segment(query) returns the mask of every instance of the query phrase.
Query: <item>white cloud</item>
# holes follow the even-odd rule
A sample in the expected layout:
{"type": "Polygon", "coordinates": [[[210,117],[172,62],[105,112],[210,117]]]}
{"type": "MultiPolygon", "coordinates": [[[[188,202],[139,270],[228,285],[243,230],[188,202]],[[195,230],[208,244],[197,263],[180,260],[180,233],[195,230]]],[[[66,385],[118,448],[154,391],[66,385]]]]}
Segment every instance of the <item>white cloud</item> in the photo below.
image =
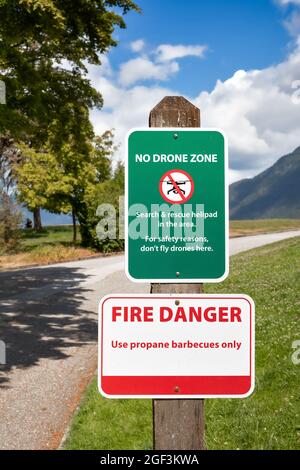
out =
{"type": "Polygon", "coordinates": [[[290,35],[297,38],[300,34],[300,13],[298,8],[300,7],[300,0],[276,0],[277,4],[284,7],[287,6],[291,6],[296,8],[290,13],[290,14],[286,20],[283,23],[290,35]]]}
{"type": "Polygon", "coordinates": [[[298,11],[294,11],[284,23],[284,25],[290,34],[291,36],[298,37],[298,36],[300,33],[300,14],[298,11]]]}
{"type": "Polygon", "coordinates": [[[100,77],[104,76],[112,78],[114,73],[107,55],[101,55],[100,57],[101,65],[100,67],[96,65],[92,65],[87,63],[86,66],[88,71],[89,77],[92,81],[93,85],[96,89],[99,89],[98,81],[100,77]]]}
{"type": "Polygon", "coordinates": [[[119,78],[121,83],[126,86],[131,85],[138,81],[143,80],[153,80],[164,81],[170,78],[174,74],[179,71],[179,67],[178,63],[174,61],[163,64],[157,64],[150,60],[148,57],[144,56],[129,60],[129,61],[121,65],[120,70],[120,74],[119,78]]]}
{"type": "MultiPolygon", "coordinates": [[[[166,81],[173,75],[179,71],[179,63],[174,59],[182,59],[183,57],[192,56],[202,57],[207,46],[185,46],[181,45],[173,46],[169,44],[162,44],[153,51],[148,54],[144,53],[137,57],[121,64],[120,68],[119,77],[120,83],[126,86],[130,86],[139,81],[146,80],[166,81]]],[[[145,43],[143,39],[139,39],[130,44],[131,49],[135,52],[142,52],[145,46],[145,43]]]]}
{"type": "Polygon", "coordinates": [[[208,46],[202,45],[187,45],[189,46],[181,45],[174,45],[164,44],[157,47],[156,51],[157,57],[157,62],[165,62],[190,56],[193,56],[203,58],[206,50],[208,46]]]}
{"type": "Polygon", "coordinates": [[[296,5],[300,5],[300,0],[277,0],[277,4],[278,3],[281,5],[287,5],[291,4],[296,5]]]}
{"type": "Polygon", "coordinates": [[[105,106],[102,111],[92,111],[91,114],[92,121],[96,132],[101,133],[108,129],[115,129],[115,139],[116,143],[121,145],[117,153],[116,158],[120,160],[124,160],[125,147],[124,146],[126,133],[133,127],[147,127],[148,123],[149,111],[165,96],[179,93],[166,87],[152,86],[137,86],[127,89],[112,84],[108,79],[103,77],[100,85],[100,89],[104,98],[105,106]]]}
{"type": "Polygon", "coordinates": [[[234,179],[239,179],[239,176],[251,176],[268,167],[280,157],[300,145],[300,105],[293,98],[292,82],[300,78],[300,40],[295,50],[285,61],[277,65],[261,70],[247,71],[238,71],[229,79],[223,82],[219,81],[211,93],[202,92],[194,102],[201,108],[203,126],[210,127],[219,127],[225,130],[229,138],[230,148],[230,166],[234,173],[234,179]]]}
{"type": "MultiPolygon", "coordinates": [[[[260,70],[238,71],[225,81],[218,81],[211,92],[202,92],[196,97],[186,97],[201,108],[202,127],[218,127],[225,130],[229,139],[230,180],[235,181],[241,178],[253,176],[271,165],[281,156],[291,151],[300,145],[300,106],[299,99],[293,99],[293,94],[299,96],[299,89],[293,89],[293,84],[300,80],[300,37],[293,52],[280,64],[260,70]]],[[[101,67],[92,71],[93,82],[103,95],[105,106],[101,112],[92,111],[92,118],[97,132],[101,132],[109,128],[116,128],[116,141],[122,143],[118,157],[124,158],[124,141],[127,131],[133,127],[147,126],[149,112],[164,96],[181,94],[167,86],[155,86],[151,83],[146,86],[136,86],[137,77],[156,80],[164,76],[166,81],[177,70],[174,62],[154,63],[147,57],[139,57],[122,65],[120,72],[112,71],[108,63],[102,73],[101,67]],[[171,69],[162,67],[173,65],[171,69]]]]}
{"type": "MultiPolygon", "coordinates": [[[[158,46],[151,54],[143,54],[120,65],[119,81],[125,86],[129,86],[139,81],[151,80],[164,81],[168,80],[173,75],[179,71],[179,63],[174,59],[180,59],[189,56],[203,57],[206,46],[197,46],[171,45],[166,44],[158,46]]],[[[131,43],[131,49],[135,52],[141,52],[145,44],[143,40],[138,40],[131,43]]]]}
{"type": "Polygon", "coordinates": [[[133,52],[140,52],[144,49],[145,45],[145,41],[143,39],[139,39],[130,43],[130,47],[133,52]]]}

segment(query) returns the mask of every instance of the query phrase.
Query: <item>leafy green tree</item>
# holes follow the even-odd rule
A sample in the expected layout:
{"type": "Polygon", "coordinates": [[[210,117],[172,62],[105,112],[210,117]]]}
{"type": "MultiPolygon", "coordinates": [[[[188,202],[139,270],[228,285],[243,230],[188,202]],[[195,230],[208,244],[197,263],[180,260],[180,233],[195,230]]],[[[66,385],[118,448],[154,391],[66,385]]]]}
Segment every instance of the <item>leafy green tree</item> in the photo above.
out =
{"type": "MultiPolygon", "coordinates": [[[[54,195],[61,192],[66,193],[71,190],[71,178],[65,175],[59,165],[55,156],[49,151],[38,152],[32,148],[24,144],[19,146],[20,151],[22,155],[21,161],[16,164],[13,169],[17,184],[18,190],[17,195],[20,202],[25,203],[28,209],[33,212],[36,207],[49,208],[49,199],[54,195]]],[[[69,207],[60,206],[60,212],[64,212],[68,211],[69,207]]]]}
{"type": "MultiPolygon", "coordinates": [[[[53,128],[53,123],[63,123],[73,118],[75,112],[78,116],[78,107],[87,111],[89,107],[102,107],[102,97],[92,86],[86,76],[87,64],[101,65],[100,55],[117,44],[112,35],[116,27],[126,27],[122,16],[131,10],[139,10],[131,0],[0,0],[0,80],[5,81],[7,93],[7,106],[0,106],[0,134],[12,136],[15,140],[22,141],[40,155],[49,144],[49,128],[53,128]]],[[[33,209],[38,223],[39,207],[33,209]]]]}
{"type": "Polygon", "coordinates": [[[58,200],[58,204],[60,199],[65,203],[67,202],[71,208],[74,231],[74,241],[76,241],[76,217],[80,224],[81,240],[83,245],[87,246],[92,244],[92,238],[89,232],[89,225],[86,220],[87,215],[87,211],[85,199],[92,187],[109,178],[111,174],[111,163],[110,158],[115,149],[113,142],[113,134],[110,130],[99,136],[94,136],[92,127],[89,118],[88,110],[84,107],[76,106],[73,110],[73,114],[67,119],[63,121],[59,121],[53,123],[53,131],[50,135],[49,143],[52,150],[54,151],[60,166],[63,170],[64,174],[72,178],[72,189],[68,194],[62,195],[58,200]]]}
{"type": "MultiPolygon", "coordinates": [[[[18,185],[18,197],[21,202],[25,203],[30,210],[34,211],[35,207],[42,207],[53,213],[71,213],[73,218],[73,241],[76,242],[77,238],[76,219],[79,220],[82,243],[86,246],[93,244],[87,219],[88,210],[87,209],[86,198],[96,185],[111,177],[111,162],[110,157],[114,149],[112,131],[107,131],[101,136],[94,137],[85,130],[81,128],[84,121],[84,115],[78,120],[74,115],[73,128],[70,124],[70,120],[66,122],[66,128],[61,130],[61,133],[54,133],[50,138],[48,150],[43,152],[38,152],[25,145],[19,147],[23,158],[15,165],[14,169],[18,185]]],[[[90,124],[86,120],[86,125],[90,124]]]]}
{"type": "MultiPolygon", "coordinates": [[[[87,210],[86,219],[89,226],[89,232],[92,238],[92,245],[103,252],[118,251],[124,249],[124,240],[119,229],[120,225],[123,233],[124,225],[123,215],[124,209],[123,205],[124,187],[125,183],[124,178],[124,165],[119,163],[113,174],[112,178],[92,187],[90,192],[86,194],[86,204],[87,210]],[[105,207],[111,206],[110,211],[113,207],[113,215],[115,222],[114,230],[115,238],[103,238],[99,239],[97,231],[98,224],[105,225],[106,215],[105,207]]],[[[109,227],[104,228],[109,232],[109,227]]]]}
{"type": "Polygon", "coordinates": [[[85,77],[87,63],[101,65],[100,55],[116,44],[113,35],[115,27],[126,27],[122,15],[131,10],[139,10],[131,0],[0,0],[0,79],[5,80],[7,93],[7,107],[0,107],[0,129],[7,129],[23,137],[28,137],[28,133],[35,141],[47,139],[47,129],[45,125],[55,118],[61,103],[78,103],[88,106],[102,106],[102,99],[85,77]],[[116,6],[121,14],[115,12],[116,6]]]}

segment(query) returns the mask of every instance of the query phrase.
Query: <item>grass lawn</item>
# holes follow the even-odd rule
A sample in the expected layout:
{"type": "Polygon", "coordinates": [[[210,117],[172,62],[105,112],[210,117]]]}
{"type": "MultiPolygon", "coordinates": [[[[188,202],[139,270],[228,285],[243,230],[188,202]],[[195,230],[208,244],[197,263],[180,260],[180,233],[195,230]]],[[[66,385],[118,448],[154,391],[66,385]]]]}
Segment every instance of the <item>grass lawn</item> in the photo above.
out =
{"type": "MultiPolygon", "coordinates": [[[[59,226],[49,226],[45,227],[42,231],[38,233],[31,229],[26,229],[22,230],[22,245],[25,250],[29,250],[48,244],[62,243],[63,244],[71,244],[73,235],[72,226],[66,225],[61,225],[59,226]]],[[[79,239],[81,234],[78,234],[79,239]]]]}
{"type": "MultiPolygon", "coordinates": [[[[294,365],[291,359],[293,341],[300,339],[299,321],[300,315],[300,237],[247,252],[231,258],[231,274],[226,281],[218,285],[205,285],[205,292],[226,293],[245,293],[251,296],[256,304],[256,388],[253,395],[246,399],[214,399],[206,400],[206,444],[208,449],[300,449],[300,365],[294,365]]],[[[152,412],[150,400],[110,400],[100,397],[94,379],[83,400],[80,409],[74,417],[70,433],[65,445],[65,449],[96,449],[101,450],[152,449],[152,412]]]]}
{"type": "MultiPolygon", "coordinates": [[[[22,230],[20,247],[17,253],[10,254],[0,253],[0,270],[31,265],[42,265],[85,258],[95,255],[95,251],[80,247],[80,236],[78,228],[78,243],[74,246],[72,243],[72,226],[49,226],[44,228],[41,233],[37,233],[33,230],[22,230]]],[[[265,233],[276,232],[300,229],[300,220],[284,219],[274,219],[270,220],[258,220],[230,221],[230,237],[244,236],[265,233]]]]}
{"type": "Polygon", "coordinates": [[[44,265],[58,262],[85,258],[96,254],[92,249],[83,248],[79,245],[80,241],[80,235],[78,234],[79,241],[75,246],[72,242],[72,226],[50,226],[44,228],[39,234],[32,230],[22,230],[21,235],[20,246],[16,253],[8,254],[0,253],[0,269],[5,269],[38,264],[39,265],[44,265]]]}
{"type": "Polygon", "coordinates": [[[280,232],[292,230],[300,230],[300,219],[263,219],[261,220],[234,220],[230,221],[230,237],[234,237],[251,235],[258,234],[276,232],[280,232]]]}

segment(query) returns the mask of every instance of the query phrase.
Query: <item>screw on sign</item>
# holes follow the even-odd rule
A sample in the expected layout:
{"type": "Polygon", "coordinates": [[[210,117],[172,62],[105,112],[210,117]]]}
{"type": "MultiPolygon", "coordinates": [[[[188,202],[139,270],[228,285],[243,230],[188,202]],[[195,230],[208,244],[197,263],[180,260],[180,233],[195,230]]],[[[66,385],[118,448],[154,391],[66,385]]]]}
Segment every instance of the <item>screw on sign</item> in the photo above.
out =
{"type": "Polygon", "coordinates": [[[171,170],[165,173],[162,177],[159,184],[159,189],[160,193],[164,200],[172,204],[183,204],[187,202],[192,196],[194,191],[194,182],[192,178],[188,173],[183,170],[171,170]]]}

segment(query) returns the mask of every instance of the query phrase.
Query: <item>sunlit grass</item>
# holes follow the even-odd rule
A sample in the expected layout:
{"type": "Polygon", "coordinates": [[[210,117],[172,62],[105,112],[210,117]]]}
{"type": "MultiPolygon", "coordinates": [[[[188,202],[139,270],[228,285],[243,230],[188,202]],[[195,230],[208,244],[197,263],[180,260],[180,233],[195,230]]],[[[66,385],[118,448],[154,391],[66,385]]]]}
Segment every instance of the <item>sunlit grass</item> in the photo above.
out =
{"type": "Polygon", "coordinates": [[[72,226],[51,226],[45,228],[40,232],[36,232],[31,229],[28,230],[24,229],[21,233],[20,245],[18,249],[15,253],[0,253],[0,269],[8,269],[33,265],[45,265],[60,262],[85,258],[94,255],[96,251],[80,247],[80,236],[78,232],[78,242],[74,245],[72,241],[72,226]]]}
{"type": "Polygon", "coordinates": [[[300,230],[300,219],[263,219],[261,220],[234,220],[230,221],[230,235],[231,237],[251,235],[266,233],[287,231],[292,230],[300,230]]]}
{"type": "MultiPolygon", "coordinates": [[[[234,256],[231,260],[230,277],[221,284],[212,286],[206,285],[205,292],[226,293],[244,293],[250,295],[256,303],[256,390],[250,398],[230,400],[231,399],[206,400],[206,444],[208,449],[300,449],[300,365],[294,365],[291,359],[293,341],[300,339],[299,321],[300,315],[300,237],[234,256]]],[[[88,390],[79,412],[75,415],[70,434],[65,446],[68,449],[148,449],[152,447],[152,402],[148,400],[108,400],[99,396],[95,380],[88,390]]]]}
{"type": "MultiPolygon", "coordinates": [[[[95,254],[94,250],[80,248],[80,234],[78,228],[77,233],[78,242],[74,245],[72,241],[72,226],[53,226],[45,227],[42,231],[37,233],[32,229],[26,229],[22,230],[20,244],[16,252],[12,253],[0,253],[0,269],[7,269],[39,264],[41,265],[65,261],[85,258],[95,254]]],[[[235,221],[230,221],[230,236],[233,237],[291,230],[300,229],[300,220],[284,219],[275,219],[271,220],[257,220],[235,221]]]]}

